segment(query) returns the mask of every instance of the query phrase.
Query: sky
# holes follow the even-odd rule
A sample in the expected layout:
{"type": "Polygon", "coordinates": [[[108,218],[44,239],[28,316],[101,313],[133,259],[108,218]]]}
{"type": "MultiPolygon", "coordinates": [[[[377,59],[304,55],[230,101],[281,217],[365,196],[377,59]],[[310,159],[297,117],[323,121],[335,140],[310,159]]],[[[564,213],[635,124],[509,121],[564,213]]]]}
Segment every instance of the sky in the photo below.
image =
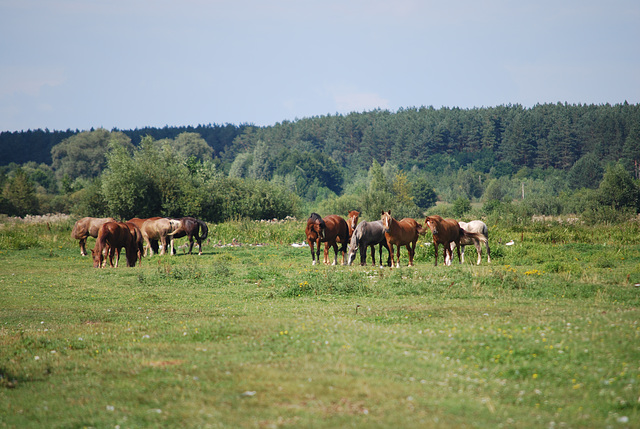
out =
{"type": "Polygon", "coordinates": [[[0,132],[34,129],[67,130],[99,128],[127,130],[134,128],[218,124],[266,126],[308,117],[427,106],[468,108],[518,104],[528,107],[544,103],[597,104],[640,103],[640,2],[636,0],[458,0],[223,0],[0,0],[0,132]]]}

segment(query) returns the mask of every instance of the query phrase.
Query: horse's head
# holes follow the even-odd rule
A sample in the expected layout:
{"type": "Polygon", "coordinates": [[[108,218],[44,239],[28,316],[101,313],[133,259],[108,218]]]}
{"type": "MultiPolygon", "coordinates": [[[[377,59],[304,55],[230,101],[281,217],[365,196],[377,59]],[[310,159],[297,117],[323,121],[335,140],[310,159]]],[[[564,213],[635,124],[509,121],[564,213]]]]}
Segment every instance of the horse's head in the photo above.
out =
{"type": "Polygon", "coordinates": [[[352,265],[355,258],[356,253],[359,248],[359,243],[362,236],[362,228],[357,228],[354,232],[351,238],[349,246],[348,257],[348,265],[352,265]]]}
{"type": "Polygon", "coordinates": [[[438,233],[438,228],[439,222],[438,220],[439,216],[435,215],[433,216],[427,216],[425,219],[425,223],[429,228],[431,230],[432,234],[437,235],[438,233]]]}
{"type": "Polygon", "coordinates": [[[390,210],[386,212],[384,211],[381,212],[381,220],[383,224],[385,234],[386,233],[390,232],[391,223],[393,219],[391,215],[390,210]]]}
{"type": "Polygon", "coordinates": [[[348,225],[351,231],[354,231],[358,223],[359,217],[360,212],[353,210],[355,211],[350,211],[348,214],[348,225]]]}
{"type": "Polygon", "coordinates": [[[101,260],[102,252],[95,249],[91,249],[93,261],[93,267],[96,268],[100,268],[101,266],[102,261],[101,260]]]}

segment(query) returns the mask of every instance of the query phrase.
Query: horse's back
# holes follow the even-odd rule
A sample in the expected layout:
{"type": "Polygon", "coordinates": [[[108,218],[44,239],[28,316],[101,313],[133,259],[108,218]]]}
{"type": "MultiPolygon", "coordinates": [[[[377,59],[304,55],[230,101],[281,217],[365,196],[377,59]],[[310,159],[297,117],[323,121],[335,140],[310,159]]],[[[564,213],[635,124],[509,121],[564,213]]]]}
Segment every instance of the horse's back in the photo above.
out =
{"type": "Polygon", "coordinates": [[[336,215],[329,215],[322,219],[326,225],[325,230],[325,234],[326,238],[333,237],[339,238],[339,241],[342,242],[348,240],[349,232],[348,225],[345,219],[340,216],[336,215]]]}
{"type": "Polygon", "coordinates": [[[376,244],[382,241],[386,241],[384,226],[381,220],[371,222],[367,222],[363,227],[363,234],[365,234],[367,238],[367,242],[370,243],[376,244]]]}

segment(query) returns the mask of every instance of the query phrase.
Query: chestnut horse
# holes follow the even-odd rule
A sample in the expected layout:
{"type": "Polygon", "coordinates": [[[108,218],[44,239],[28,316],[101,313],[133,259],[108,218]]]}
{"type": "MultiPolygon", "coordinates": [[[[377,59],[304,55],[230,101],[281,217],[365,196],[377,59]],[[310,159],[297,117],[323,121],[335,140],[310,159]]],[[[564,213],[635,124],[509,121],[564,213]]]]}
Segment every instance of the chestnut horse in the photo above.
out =
{"type": "Polygon", "coordinates": [[[194,244],[194,236],[199,246],[199,255],[202,255],[202,241],[206,239],[208,235],[208,227],[205,222],[193,217],[183,217],[177,220],[181,221],[182,225],[178,230],[173,233],[173,238],[179,238],[187,236],[190,244],[188,253],[191,255],[194,244]],[[201,230],[202,235],[198,235],[201,230]]]}
{"type": "Polygon", "coordinates": [[[354,211],[349,211],[347,218],[347,222],[349,230],[349,240],[350,240],[355,229],[358,224],[359,217],[360,213],[358,211],[352,210],[354,211]]]}
{"type": "Polygon", "coordinates": [[[154,251],[151,245],[152,240],[160,240],[160,255],[163,255],[167,249],[167,240],[169,240],[170,250],[170,254],[173,254],[173,234],[177,232],[182,225],[181,221],[174,219],[163,218],[155,219],[152,218],[145,221],[140,228],[147,247],[145,251],[145,257],[147,252],[152,256],[154,251]]]}
{"type": "Polygon", "coordinates": [[[325,243],[324,256],[323,263],[329,264],[328,255],[329,246],[333,247],[335,255],[333,265],[337,265],[337,259],[338,251],[342,252],[342,264],[345,265],[345,255],[349,238],[349,229],[346,221],[341,217],[337,215],[330,215],[322,218],[316,213],[312,213],[309,218],[305,230],[306,237],[311,250],[312,260],[312,264],[316,265],[316,257],[319,262],[320,246],[321,241],[325,243]],[[342,244],[340,250],[338,250],[337,242],[342,244]],[[316,251],[314,254],[314,243],[316,246],[316,251]]]}
{"type": "Polygon", "coordinates": [[[141,265],[142,258],[144,254],[144,246],[143,248],[144,241],[141,230],[135,223],[131,222],[125,222],[125,224],[128,227],[134,241],[135,246],[137,255],[137,259],[141,265]]]}
{"type": "Polygon", "coordinates": [[[115,219],[110,217],[102,218],[84,217],[76,222],[71,233],[71,238],[79,240],[80,251],[82,256],[87,256],[86,245],[86,241],[89,236],[97,238],[100,227],[107,222],[115,222],[115,219]]]}
{"type": "Polygon", "coordinates": [[[480,233],[474,233],[463,230],[455,219],[443,219],[439,214],[425,217],[425,223],[430,229],[432,233],[435,253],[435,261],[434,265],[437,266],[438,252],[438,244],[444,244],[444,261],[445,265],[450,265],[452,261],[452,243],[454,243],[457,251],[460,263],[462,263],[460,252],[460,243],[461,239],[476,239],[482,242],[486,243],[486,237],[480,233]],[[449,257],[447,260],[447,253],[449,257]]]}
{"type": "MultiPolygon", "coordinates": [[[[135,237],[130,230],[130,226],[122,222],[107,222],[100,227],[95,247],[92,250],[93,262],[93,266],[97,268],[102,267],[105,260],[104,250],[108,249],[109,264],[112,268],[114,265],[113,261],[114,253],[116,257],[115,267],[117,267],[120,255],[121,248],[125,248],[127,263],[127,267],[133,267],[137,263],[139,247],[135,237]]],[[[133,225],[134,228],[138,228],[133,225]]]]}
{"type": "Polygon", "coordinates": [[[413,266],[413,260],[418,236],[425,233],[424,229],[415,219],[409,218],[405,218],[400,221],[398,221],[392,217],[390,211],[386,212],[382,211],[382,215],[381,220],[384,227],[386,240],[388,245],[391,259],[391,266],[394,266],[394,250],[393,245],[397,246],[396,268],[400,268],[400,250],[401,246],[405,246],[409,255],[409,262],[408,266],[413,266]]]}

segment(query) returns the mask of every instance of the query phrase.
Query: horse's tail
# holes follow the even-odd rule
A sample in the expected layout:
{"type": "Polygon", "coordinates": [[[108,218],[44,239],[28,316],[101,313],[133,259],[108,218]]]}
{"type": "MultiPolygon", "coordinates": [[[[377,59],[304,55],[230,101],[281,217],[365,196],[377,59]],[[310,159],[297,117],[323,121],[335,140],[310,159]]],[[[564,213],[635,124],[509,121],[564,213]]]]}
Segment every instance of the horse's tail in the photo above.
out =
{"type": "Polygon", "coordinates": [[[208,227],[205,221],[197,220],[197,221],[200,226],[202,233],[202,234],[200,237],[201,240],[203,240],[207,239],[208,235],[208,227]]]}
{"type": "Polygon", "coordinates": [[[460,228],[460,237],[466,237],[472,239],[476,239],[483,243],[487,243],[487,237],[482,233],[476,233],[467,231],[462,228],[460,228]]]}

